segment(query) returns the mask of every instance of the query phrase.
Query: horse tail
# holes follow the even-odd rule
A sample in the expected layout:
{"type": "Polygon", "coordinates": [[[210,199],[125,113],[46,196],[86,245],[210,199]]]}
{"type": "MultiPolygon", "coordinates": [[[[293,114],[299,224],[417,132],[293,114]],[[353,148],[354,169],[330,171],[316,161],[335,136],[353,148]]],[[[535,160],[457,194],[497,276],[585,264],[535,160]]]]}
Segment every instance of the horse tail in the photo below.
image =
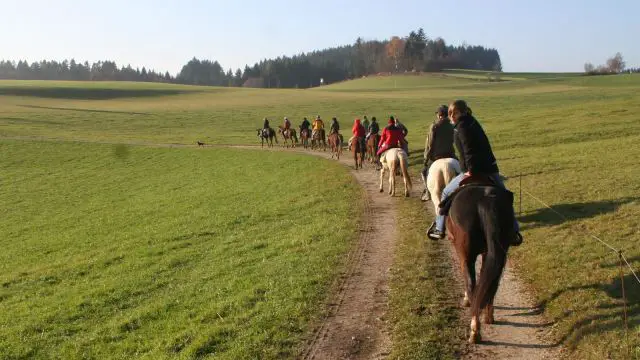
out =
{"type": "Polygon", "coordinates": [[[478,208],[479,220],[482,225],[487,247],[487,251],[484,257],[478,283],[474,291],[471,303],[471,311],[473,316],[479,315],[484,308],[490,303],[495,296],[498,288],[500,279],[506,262],[506,250],[509,245],[503,245],[501,241],[504,235],[501,230],[501,221],[507,214],[500,211],[499,199],[494,195],[489,195],[478,203],[478,208]]]}
{"type": "Polygon", "coordinates": [[[411,190],[412,186],[411,178],[408,171],[408,160],[407,156],[404,152],[400,153],[399,151],[398,156],[398,157],[403,176],[403,178],[407,180],[408,189],[411,190]]]}

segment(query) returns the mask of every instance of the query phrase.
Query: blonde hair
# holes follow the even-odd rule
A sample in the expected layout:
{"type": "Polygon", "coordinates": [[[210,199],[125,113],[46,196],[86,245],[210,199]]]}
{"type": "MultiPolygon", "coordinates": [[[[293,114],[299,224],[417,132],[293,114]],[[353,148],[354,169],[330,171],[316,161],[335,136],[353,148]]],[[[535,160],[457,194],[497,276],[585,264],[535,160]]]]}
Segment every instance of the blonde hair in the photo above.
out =
{"type": "Polygon", "coordinates": [[[448,114],[450,118],[454,110],[458,110],[461,114],[462,115],[472,115],[472,111],[471,109],[464,100],[456,100],[449,104],[448,113],[448,114]]]}

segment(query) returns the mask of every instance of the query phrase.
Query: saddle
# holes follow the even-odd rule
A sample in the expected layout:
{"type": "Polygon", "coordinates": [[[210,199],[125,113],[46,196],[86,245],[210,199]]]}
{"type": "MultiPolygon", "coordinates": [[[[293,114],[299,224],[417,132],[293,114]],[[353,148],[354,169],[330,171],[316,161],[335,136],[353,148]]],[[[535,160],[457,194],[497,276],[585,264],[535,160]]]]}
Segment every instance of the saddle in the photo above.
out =
{"type": "Polygon", "coordinates": [[[488,175],[484,174],[476,174],[466,177],[460,182],[460,186],[452,193],[445,199],[439,204],[439,211],[440,215],[447,216],[451,207],[453,200],[460,191],[465,188],[470,187],[485,187],[489,186],[494,187],[499,187],[495,180],[488,175]]]}

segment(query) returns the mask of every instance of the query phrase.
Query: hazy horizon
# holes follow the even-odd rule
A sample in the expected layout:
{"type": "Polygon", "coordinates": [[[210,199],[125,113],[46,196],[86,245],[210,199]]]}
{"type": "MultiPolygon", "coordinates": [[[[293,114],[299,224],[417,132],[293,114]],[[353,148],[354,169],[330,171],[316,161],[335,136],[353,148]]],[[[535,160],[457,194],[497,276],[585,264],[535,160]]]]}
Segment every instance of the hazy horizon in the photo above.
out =
{"type": "Polygon", "coordinates": [[[166,0],[155,1],[143,0],[134,4],[121,0],[112,0],[107,8],[97,2],[69,0],[59,0],[53,8],[45,0],[28,2],[3,3],[5,21],[1,22],[0,59],[33,61],[74,59],[81,61],[113,60],[121,66],[127,65],[175,74],[193,57],[218,61],[225,69],[243,68],[261,60],[354,43],[357,37],[381,40],[396,36],[406,36],[411,31],[422,27],[430,38],[442,37],[450,45],[479,45],[498,49],[505,72],[581,72],[585,62],[601,65],[617,52],[621,52],[628,67],[640,67],[640,49],[633,45],[633,34],[640,34],[640,23],[634,17],[640,10],[640,2],[626,1],[601,2],[568,0],[561,3],[515,4],[505,0],[488,1],[485,7],[471,0],[461,0],[447,6],[440,6],[434,1],[398,1],[391,4],[381,1],[352,1],[346,4],[335,0],[328,0],[323,3],[304,3],[286,0],[264,3],[254,0],[228,3],[221,1],[208,2],[196,0],[178,2],[166,0]],[[453,15],[459,10],[464,14],[456,22],[453,15]],[[438,16],[433,15],[433,9],[441,9],[438,16]]]}

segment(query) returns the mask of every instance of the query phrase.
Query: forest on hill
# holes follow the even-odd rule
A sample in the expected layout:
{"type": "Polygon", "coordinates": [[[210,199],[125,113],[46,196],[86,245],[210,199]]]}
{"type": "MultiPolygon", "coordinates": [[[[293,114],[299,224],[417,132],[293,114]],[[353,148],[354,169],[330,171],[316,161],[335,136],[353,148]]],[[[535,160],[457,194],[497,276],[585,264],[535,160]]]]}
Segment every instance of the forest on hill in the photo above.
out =
{"type": "Polygon", "coordinates": [[[226,70],[218,61],[193,58],[184,65],[179,73],[175,76],[167,72],[163,73],[144,67],[119,66],[114,61],[78,62],[74,59],[61,61],[42,61],[36,62],[0,60],[0,79],[29,80],[121,81],[161,82],[213,86],[239,86],[281,88],[306,88],[320,85],[321,78],[325,84],[379,73],[433,72],[445,69],[467,69],[501,71],[502,67],[498,50],[477,45],[448,45],[443,38],[429,38],[421,28],[403,37],[394,36],[386,40],[365,40],[358,38],[353,44],[295,55],[263,60],[252,65],[246,65],[244,69],[226,70]]]}

